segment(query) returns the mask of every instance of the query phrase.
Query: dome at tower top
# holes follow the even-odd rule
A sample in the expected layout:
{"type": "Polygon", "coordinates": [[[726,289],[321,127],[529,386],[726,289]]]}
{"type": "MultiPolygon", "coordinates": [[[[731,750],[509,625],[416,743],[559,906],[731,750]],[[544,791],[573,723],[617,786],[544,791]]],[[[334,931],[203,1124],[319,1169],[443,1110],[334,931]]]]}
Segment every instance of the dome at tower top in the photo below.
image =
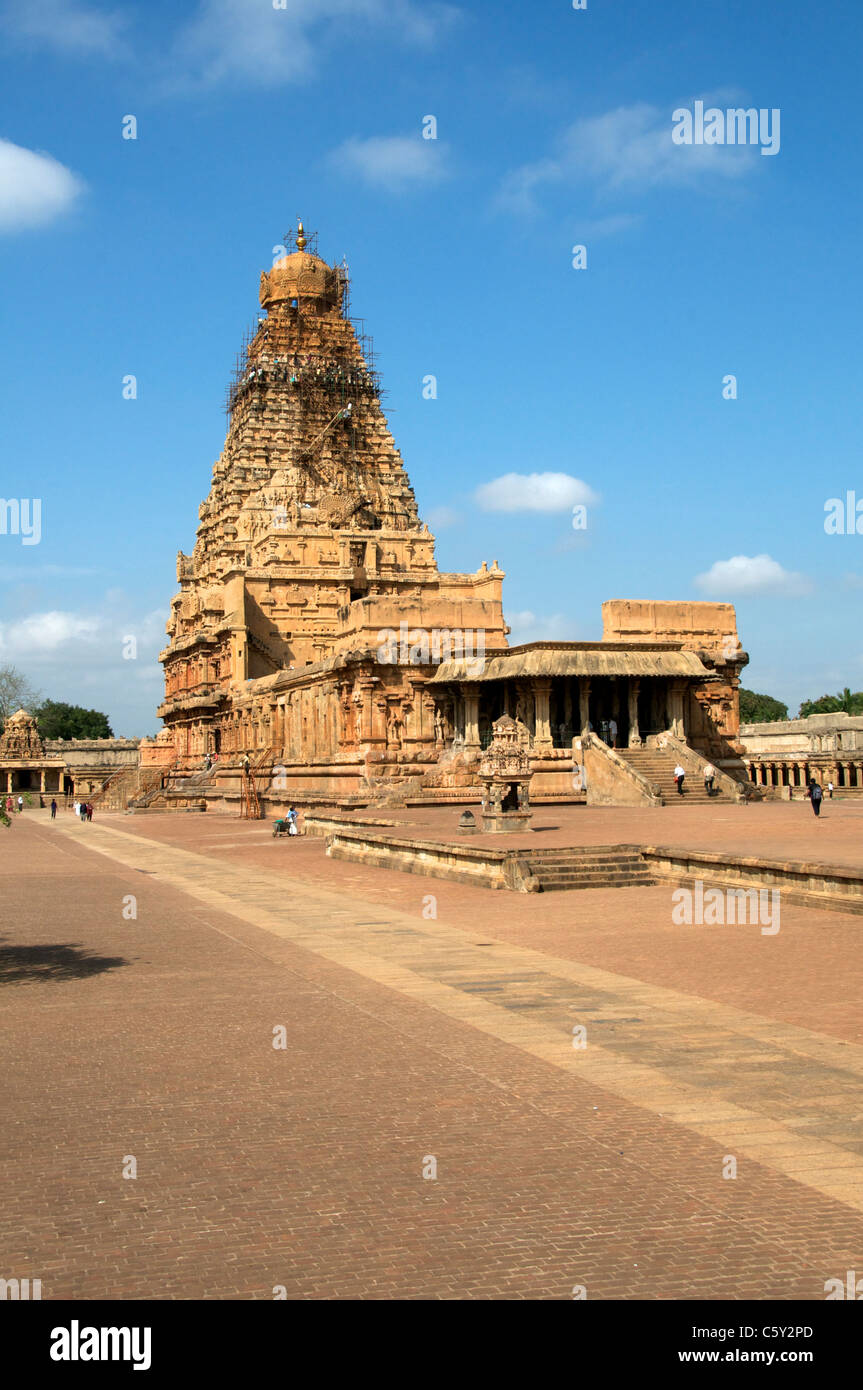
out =
{"type": "Polygon", "coordinates": [[[274,264],[272,270],[261,275],[260,302],[266,309],[276,303],[293,300],[311,299],[335,306],[339,304],[341,292],[341,280],[337,269],[330,266],[319,257],[303,250],[297,250],[283,257],[274,264]]]}

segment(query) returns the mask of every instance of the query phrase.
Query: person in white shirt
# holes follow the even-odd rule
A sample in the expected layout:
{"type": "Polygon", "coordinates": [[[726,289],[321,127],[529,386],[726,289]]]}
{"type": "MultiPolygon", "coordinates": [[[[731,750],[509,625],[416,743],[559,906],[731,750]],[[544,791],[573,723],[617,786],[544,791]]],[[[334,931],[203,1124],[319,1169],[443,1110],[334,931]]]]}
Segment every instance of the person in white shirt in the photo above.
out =
{"type": "Polygon", "coordinates": [[[678,763],[674,771],[674,777],[676,782],[678,794],[682,796],[683,794],[683,785],[685,774],[685,769],[678,763]]]}
{"type": "Polygon", "coordinates": [[[615,749],[616,747],[618,728],[616,721],[612,718],[608,723],[608,727],[610,746],[615,749]]]}
{"type": "Polygon", "coordinates": [[[831,800],[833,795],[834,785],[831,780],[828,784],[828,796],[831,800]]]}
{"type": "Polygon", "coordinates": [[[713,793],[715,774],[715,768],[708,764],[704,768],[703,773],[705,790],[710,797],[713,793]]]}

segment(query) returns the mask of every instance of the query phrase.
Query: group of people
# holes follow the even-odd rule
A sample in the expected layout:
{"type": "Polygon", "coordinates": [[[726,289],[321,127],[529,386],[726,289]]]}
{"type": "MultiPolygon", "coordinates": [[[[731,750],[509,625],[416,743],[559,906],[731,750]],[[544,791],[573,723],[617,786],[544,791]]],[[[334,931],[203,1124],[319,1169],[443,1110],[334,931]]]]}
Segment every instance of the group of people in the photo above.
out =
{"type": "MultiPolygon", "coordinates": [[[[824,797],[824,790],[815,779],[811,778],[806,787],[805,796],[810,800],[814,814],[820,816],[821,805],[824,797]]],[[[716,774],[716,770],[711,764],[706,764],[703,769],[703,775],[705,791],[710,796],[714,795],[714,786],[716,774]]],[[[684,780],[687,772],[679,762],[673,771],[678,794],[682,796],[684,791],[684,780]]],[[[832,799],[834,787],[832,781],[828,785],[828,796],[832,799]]]]}
{"type": "MultiPolygon", "coordinates": [[[[704,789],[708,796],[713,796],[715,788],[716,769],[711,764],[705,764],[703,770],[704,789]]],[[[678,794],[682,796],[684,792],[684,780],[687,772],[679,762],[673,771],[678,794]]]]}
{"type": "MultiPolygon", "coordinates": [[[[10,794],[6,799],[5,808],[8,815],[11,815],[15,809],[15,804],[10,794]]],[[[24,805],[23,796],[19,795],[17,799],[17,810],[20,814],[23,810],[24,805]]]]}
{"type": "MultiPolygon", "coordinates": [[[[92,821],[93,815],[93,804],[76,801],[73,804],[74,813],[83,821],[92,821]]],[[[56,814],[55,807],[56,803],[52,802],[52,819],[56,814]]]]}

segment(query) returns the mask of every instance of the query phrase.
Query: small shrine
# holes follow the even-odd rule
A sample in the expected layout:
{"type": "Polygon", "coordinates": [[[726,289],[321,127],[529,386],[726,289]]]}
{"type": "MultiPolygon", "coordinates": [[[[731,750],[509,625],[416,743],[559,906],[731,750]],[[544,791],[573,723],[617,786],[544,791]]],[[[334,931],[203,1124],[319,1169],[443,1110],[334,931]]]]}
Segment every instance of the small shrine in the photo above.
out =
{"type": "Polygon", "coordinates": [[[482,786],[482,828],[485,833],[517,833],[529,830],[532,813],[529,798],[529,783],[532,775],[527,743],[524,737],[524,727],[508,715],[504,715],[492,724],[492,740],[482,757],[478,769],[478,778],[482,786]]]}
{"type": "Polygon", "coordinates": [[[62,792],[64,765],[62,758],[47,755],[39,734],[35,718],[22,708],[7,719],[0,740],[0,791],[5,795],[28,792],[37,795],[62,792]]]}

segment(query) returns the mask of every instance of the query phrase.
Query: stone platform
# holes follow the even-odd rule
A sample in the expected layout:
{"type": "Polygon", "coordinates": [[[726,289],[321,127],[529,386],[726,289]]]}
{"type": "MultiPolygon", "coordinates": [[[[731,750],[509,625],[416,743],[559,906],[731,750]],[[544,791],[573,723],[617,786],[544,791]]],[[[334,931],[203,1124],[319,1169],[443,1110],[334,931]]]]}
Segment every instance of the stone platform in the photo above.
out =
{"type": "MultiPolygon", "coordinates": [[[[493,834],[460,835],[452,817],[436,808],[434,813],[394,813],[388,818],[370,816],[363,812],[337,814],[305,813],[304,834],[325,837],[328,857],[459,882],[523,892],[629,886],[667,879],[682,884],[699,879],[708,885],[780,890],[787,901],[863,914],[863,858],[850,849],[848,864],[800,861],[787,843],[781,856],[775,852],[781,846],[780,826],[800,837],[801,805],[794,821],[765,806],[730,806],[711,802],[693,822],[691,808],[650,808],[647,820],[635,810],[627,812],[627,823],[645,830],[673,825],[675,833],[686,832],[682,843],[664,845],[612,842],[604,845],[581,833],[618,821],[624,813],[617,807],[610,815],[598,807],[571,817],[563,813],[557,826],[542,818],[536,823],[542,839],[537,847],[535,831],[507,836],[505,845],[493,834]],[[731,836],[728,849],[706,849],[690,842],[696,832],[714,839],[718,827],[737,824],[748,848],[753,842],[751,817],[764,817],[759,826],[770,831],[765,841],[771,850],[763,855],[741,854],[731,836]]],[[[841,858],[845,848],[844,835],[835,848],[841,858]]]]}

